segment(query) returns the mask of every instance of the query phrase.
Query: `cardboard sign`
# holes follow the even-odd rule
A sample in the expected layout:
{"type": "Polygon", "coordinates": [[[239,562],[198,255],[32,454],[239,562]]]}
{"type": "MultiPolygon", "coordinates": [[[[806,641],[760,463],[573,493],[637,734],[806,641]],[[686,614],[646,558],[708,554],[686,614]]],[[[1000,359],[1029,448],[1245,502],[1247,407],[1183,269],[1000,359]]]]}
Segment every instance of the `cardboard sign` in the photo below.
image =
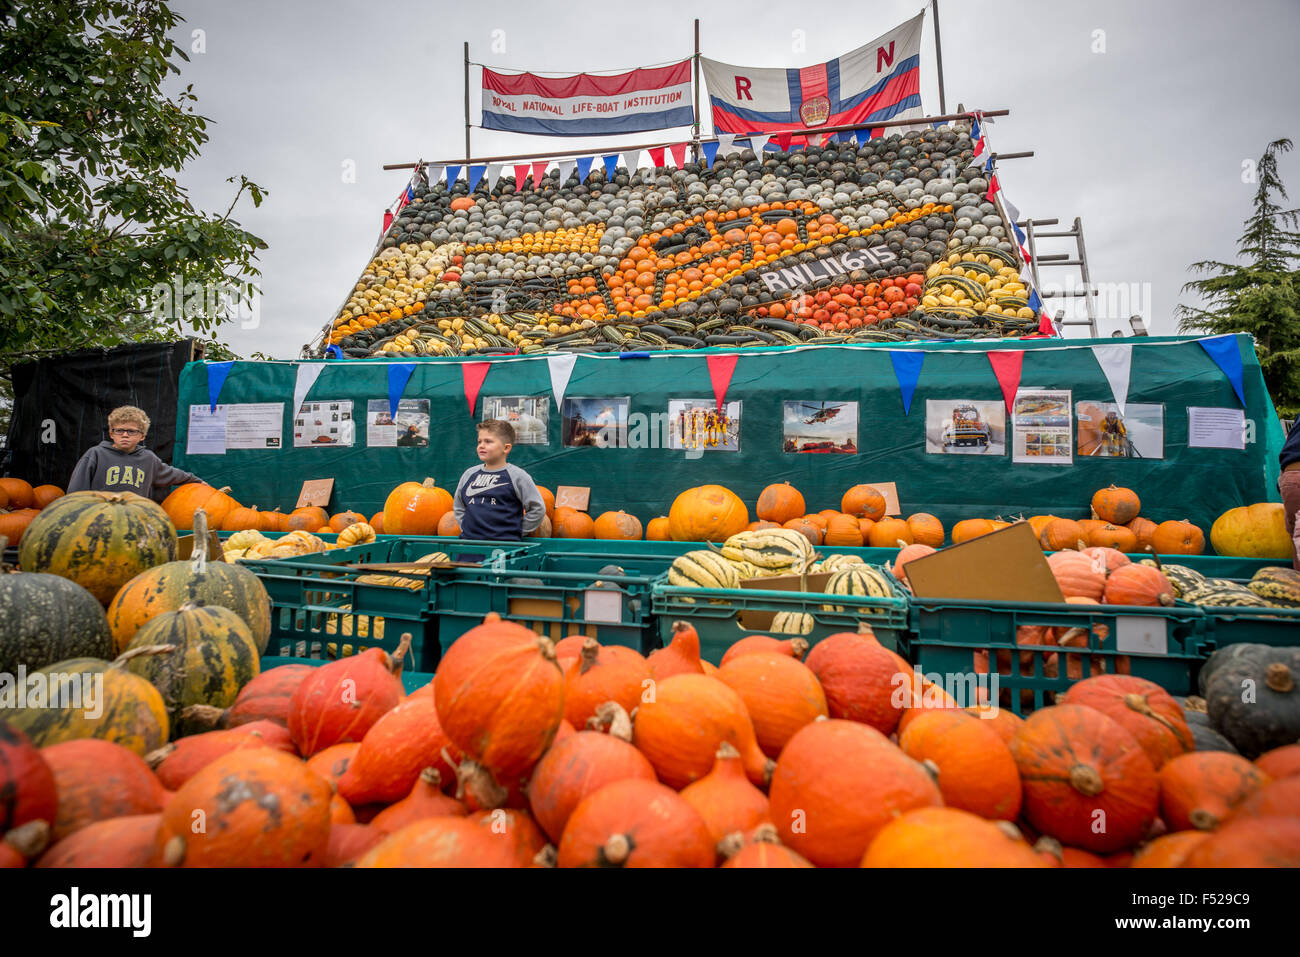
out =
{"type": "Polygon", "coordinates": [[[589,505],[590,487],[580,487],[558,486],[555,495],[555,508],[566,506],[580,511],[586,511],[589,505]]]}
{"type": "MultiPolygon", "coordinates": [[[[804,576],[796,575],[777,576],[743,580],[740,584],[742,589],[818,593],[824,593],[827,584],[832,576],[830,573],[815,573],[804,576]]],[[[772,623],[777,611],[742,610],[737,617],[741,634],[753,632],[770,632],[772,623]]]]}
{"type": "Polygon", "coordinates": [[[896,483],[892,482],[884,483],[864,483],[880,492],[886,501],[886,516],[892,516],[901,515],[901,509],[898,498],[896,483]]]}
{"type": "Polygon", "coordinates": [[[908,581],[916,598],[946,598],[966,600],[1063,603],[1065,599],[1035,535],[1027,522],[1019,522],[1008,527],[907,563],[906,569],[908,581]]]}
{"type": "Polygon", "coordinates": [[[304,482],[295,508],[300,508],[310,506],[326,507],[330,499],[334,482],[333,478],[310,480],[304,482]]]}
{"type": "MultiPolygon", "coordinates": [[[[224,550],[217,531],[211,529],[208,534],[208,561],[219,561],[224,562],[224,550]]],[[[194,537],[192,533],[178,539],[177,561],[189,560],[193,555],[194,537]]]]}

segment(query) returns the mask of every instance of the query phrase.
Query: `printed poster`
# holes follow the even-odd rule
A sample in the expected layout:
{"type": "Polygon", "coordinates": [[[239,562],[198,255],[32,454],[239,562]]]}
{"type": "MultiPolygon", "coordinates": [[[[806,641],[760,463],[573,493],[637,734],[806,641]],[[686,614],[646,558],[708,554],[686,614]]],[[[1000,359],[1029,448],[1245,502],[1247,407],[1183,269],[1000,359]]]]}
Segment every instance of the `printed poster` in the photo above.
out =
{"type": "Polygon", "coordinates": [[[499,396],[483,398],[482,421],[491,419],[508,422],[516,431],[516,445],[549,445],[549,431],[550,397],[518,396],[499,396]]]}
{"type": "Polygon", "coordinates": [[[368,447],[427,447],[429,442],[429,399],[400,399],[395,417],[390,415],[390,402],[386,399],[372,399],[367,401],[367,438],[366,443],[368,447]]]}
{"type": "Polygon", "coordinates": [[[808,400],[788,400],[783,402],[783,451],[790,453],[828,453],[857,454],[858,403],[808,400]]]}
{"type": "Polygon", "coordinates": [[[1163,459],[1163,426],[1164,408],[1162,404],[1142,404],[1128,403],[1122,416],[1116,403],[1099,401],[1079,401],[1076,405],[1077,430],[1076,449],[1079,457],[1163,459]]]}
{"type": "Polygon", "coordinates": [[[574,397],[565,399],[562,410],[562,427],[563,445],[570,447],[626,448],[628,444],[628,417],[630,397],[574,397]]]}
{"type": "Polygon", "coordinates": [[[294,420],[294,447],[351,447],[354,443],[354,430],[352,418],[353,404],[351,400],[326,400],[304,403],[294,420]]]}
{"type": "Polygon", "coordinates": [[[1013,462],[1032,464],[1072,464],[1073,450],[1071,391],[1065,390],[1019,389],[1013,405],[1013,462]]]}
{"type": "Polygon", "coordinates": [[[927,399],[925,424],[926,452],[930,454],[971,454],[1002,456],[1006,451],[1006,409],[1002,398],[983,400],[958,398],[954,399],[927,399]]]}
{"type": "Polygon", "coordinates": [[[284,403],[251,403],[218,405],[214,412],[209,405],[191,405],[186,454],[224,454],[227,450],[248,449],[277,449],[281,447],[284,403]]]}
{"type": "Polygon", "coordinates": [[[716,399],[695,398],[670,400],[668,406],[668,447],[675,450],[739,452],[741,401],[726,402],[721,412],[718,411],[716,399]]]}

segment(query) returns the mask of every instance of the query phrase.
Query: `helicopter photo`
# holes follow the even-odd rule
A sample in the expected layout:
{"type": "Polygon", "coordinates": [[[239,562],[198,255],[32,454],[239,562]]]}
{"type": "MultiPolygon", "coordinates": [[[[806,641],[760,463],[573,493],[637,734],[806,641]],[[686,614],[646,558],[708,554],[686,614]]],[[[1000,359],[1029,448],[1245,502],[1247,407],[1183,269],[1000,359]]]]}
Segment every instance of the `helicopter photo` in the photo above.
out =
{"type": "Polygon", "coordinates": [[[823,402],[819,405],[814,405],[807,403],[801,403],[801,408],[808,410],[812,410],[813,414],[810,418],[803,418],[804,424],[815,424],[828,421],[838,415],[843,405],[835,404],[828,408],[827,403],[823,402]]]}

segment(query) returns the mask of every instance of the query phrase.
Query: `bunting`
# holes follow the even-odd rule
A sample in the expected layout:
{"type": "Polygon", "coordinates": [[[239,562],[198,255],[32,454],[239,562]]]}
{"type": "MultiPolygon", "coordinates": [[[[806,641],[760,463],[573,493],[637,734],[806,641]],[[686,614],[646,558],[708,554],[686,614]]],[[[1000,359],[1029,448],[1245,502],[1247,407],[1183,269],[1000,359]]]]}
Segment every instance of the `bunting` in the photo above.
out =
{"type": "Polygon", "coordinates": [[[586,157],[579,157],[576,162],[577,175],[580,183],[585,183],[590,173],[594,160],[594,156],[588,156],[586,157]]]}
{"type": "Polygon", "coordinates": [[[671,145],[669,151],[673,159],[676,168],[680,169],[685,166],[687,144],[683,142],[671,145]]]}
{"type": "Polygon", "coordinates": [[[449,191],[459,177],[462,166],[458,164],[454,164],[446,166],[446,183],[449,191]]]}
{"type": "Polygon", "coordinates": [[[572,159],[562,159],[557,161],[557,167],[559,182],[559,186],[564,186],[576,168],[576,161],[572,159]]]}
{"type": "Polygon", "coordinates": [[[1244,395],[1244,370],[1235,334],[1226,334],[1198,340],[1204,350],[1229,380],[1243,407],[1247,404],[1244,395]]]}
{"type": "Polygon", "coordinates": [[[486,173],[487,183],[487,190],[489,194],[495,189],[503,170],[503,164],[488,164],[486,173]]]}
{"type": "Polygon", "coordinates": [[[548,369],[551,381],[553,394],[558,411],[562,411],[564,397],[577,357],[577,353],[568,353],[547,356],[548,369]]]}
{"type": "Polygon", "coordinates": [[[296,368],[296,379],[292,411],[296,415],[301,408],[308,393],[320,375],[324,367],[324,363],[299,363],[296,368]]]}
{"type": "MultiPolygon", "coordinates": [[[[487,168],[485,165],[471,165],[468,169],[467,178],[469,193],[472,194],[479,183],[482,179],[487,168]]],[[[489,192],[492,186],[489,185],[489,192]]]]}
{"type": "Polygon", "coordinates": [[[910,406],[918,381],[924,358],[924,353],[920,352],[901,350],[890,350],[889,354],[899,388],[905,412],[905,416],[910,414],[910,406]]]}
{"type": "Polygon", "coordinates": [[[1117,343],[1112,344],[1092,346],[1092,351],[1097,362],[1108,380],[1120,417],[1124,416],[1129,388],[1132,354],[1132,345],[1117,343]]]}
{"type": "Polygon", "coordinates": [[[1005,406],[1009,414],[1013,412],[1015,396],[1019,386],[1024,353],[1020,350],[1003,350],[987,352],[988,359],[1003,394],[1005,406]]]}
{"type": "Polygon", "coordinates": [[[652,162],[652,166],[656,168],[660,168],[664,167],[665,151],[664,147],[655,147],[647,150],[652,162]]]}
{"type": "Polygon", "coordinates": [[[606,179],[611,180],[615,175],[619,157],[618,154],[609,154],[602,157],[606,172],[606,179]]]}
{"type": "Polygon", "coordinates": [[[393,363],[388,366],[388,394],[390,419],[396,416],[397,411],[401,396],[415,368],[415,363],[393,363]]]}
{"type": "Polygon", "coordinates": [[[473,416],[479,392],[491,366],[491,362],[461,362],[464,387],[470,415],[473,416]]]}
{"type": "Polygon", "coordinates": [[[220,394],[233,365],[233,361],[211,362],[207,363],[208,387],[211,413],[215,413],[215,408],[218,403],[220,394]]]}
{"type": "Polygon", "coordinates": [[[718,413],[723,410],[726,395],[739,357],[734,354],[729,355],[711,355],[707,357],[708,369],[715,397],[718,413]]]}
{"type": "Polygon", "coordinates": [[[526,164],[514,164],[515,192],[518,193],[522,191],[529,174],[530,166],[526,164]]]}

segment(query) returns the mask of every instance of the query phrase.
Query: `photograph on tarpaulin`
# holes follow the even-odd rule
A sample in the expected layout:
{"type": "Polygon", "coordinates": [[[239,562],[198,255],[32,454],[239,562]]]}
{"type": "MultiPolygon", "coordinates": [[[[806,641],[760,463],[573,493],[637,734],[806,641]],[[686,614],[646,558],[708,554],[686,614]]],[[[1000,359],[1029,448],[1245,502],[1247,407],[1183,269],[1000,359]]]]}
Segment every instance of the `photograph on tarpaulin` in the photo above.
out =
{"type": "Polygon", "coordinates": [[[986,400],[959,398],[957,399],[926,399],[926,452],[932,454],[978,454],[994,456],[1004,455],[1006,451],[1006,411],[1002,398],[986,400]]]}
{"type": "Polygon", "coordinates": [[[783,451],[789,453],[825,453],[856,454],[858,450],[858,403],[816,400],[786,400],[783,404],[783,451]]]}
{"type": "Polygon", "coordinates": [[[534,396],[494,396],[483,398],[482,420],[497,420],[506,422],[514,428],[516,436],[514,445],[549,445],[549,419],[551,398],[534,396]]]}
{"type": "Polygon", "coordinates": [[[1123,415],[1114,402],[1081,400],[1076,405],[1077,429],[1077,453],[1080,457],[1164,459],[1163,434],[1164,404],[1143,404],[1127,403],[1123,415]]]}
{"type": "Polygon", "coordinates": [[[741,401],[726,402],[720,411],[716,399],[695,398],[668,400],[668,447],[675,450],[698,451],[739,451],[741,414],[741,401]]]}
{"type": "Polygon", "coordinates": [[[630,396],[617,397],[573,397],[565,399],[562,411],[562,430],[563,444],[568,447],[627,448],[628,417],[630,396]]]}

